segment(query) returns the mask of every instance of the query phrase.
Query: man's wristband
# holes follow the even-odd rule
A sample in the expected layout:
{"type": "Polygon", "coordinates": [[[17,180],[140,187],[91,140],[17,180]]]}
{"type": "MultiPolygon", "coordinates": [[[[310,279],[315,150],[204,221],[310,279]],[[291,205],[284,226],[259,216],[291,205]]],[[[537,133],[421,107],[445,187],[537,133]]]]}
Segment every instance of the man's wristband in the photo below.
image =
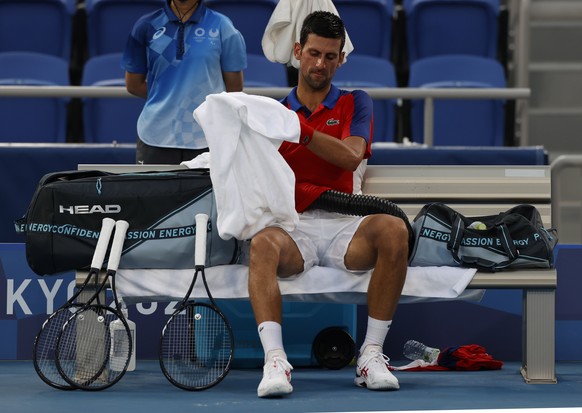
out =
{"type": "Polygon", "coordinates": [[[311,141],[313,137],[314,129],[314,128],[307,124],[303,122],[300,122],[300,134],[299,143],[303,146],[307,146],[311,141]]]}

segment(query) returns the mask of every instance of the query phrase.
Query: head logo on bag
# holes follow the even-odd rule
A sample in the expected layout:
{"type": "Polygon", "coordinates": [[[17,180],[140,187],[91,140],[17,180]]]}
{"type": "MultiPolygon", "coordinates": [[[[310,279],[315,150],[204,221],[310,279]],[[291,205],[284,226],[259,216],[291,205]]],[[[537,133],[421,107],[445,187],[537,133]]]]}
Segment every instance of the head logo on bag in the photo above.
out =
{"type": "Polygon", "coordinates": [[[58,212],[62,214],[66,213],[71,214],[93,214],[97,213],[104,214],[115,214],[121,212],[121,205],[75,205],[67,206],[59,205],[58,212]]]}

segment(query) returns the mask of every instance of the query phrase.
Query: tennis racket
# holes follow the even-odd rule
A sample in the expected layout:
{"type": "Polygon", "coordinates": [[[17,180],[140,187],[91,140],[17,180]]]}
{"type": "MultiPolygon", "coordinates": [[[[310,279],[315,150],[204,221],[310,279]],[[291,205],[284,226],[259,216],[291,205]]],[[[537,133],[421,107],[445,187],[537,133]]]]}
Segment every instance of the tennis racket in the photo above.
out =
{"type": "Polygon", "coordinates": [[[110,218],[104,218],[92,260],[90,270],[85,280],[81,286],[71,297],[67,302],[49,316],[49,317],[43,324],[35,339],[33,350],[33,364],[36,371],[40,378],[46,383],[53,387],[63,390],[71,390],[75,388],[65,381],[59,373],[55,362],[56,346],[58,336],[62,330],[63,326],[73,313],[84,305],[75,302],[80,295],[92,279],[97,281],[107,250],[112,232],[116,222],[110,218]]]}
{"type": "Polygon", "coordinates": [[[234,342],[232,330],[227,320],[217,306],[209,290],[205,275],[206,242],[208,217],[206,214],[196,214],[195,268],[195,274],[186,294],[162,330],[159,359],[162,372],[173,385],[185,390],[202,390],[210,388],[218,383],[229,373],[234,349],[234,342]],[[199,275],[201,275],[209,302],[197,302],[189,298],[199,275]]]}
{"type": "Polygon", "coordinates": [[[128,226],[127,221],[116,221],[114,237],[105,277],[97,290],[102,291],[110,278],[116,309],[101,302],[99,294],[71,316],[65,323],[57,340],[56,361],[57,368],[65,381],[74,387],[84,390],[102,390],[111,386],[121,379],[127,369],[132,351],[132,341],[129,327],[121,311],[121,307],[115,293],[114,282],[115,276],[119,263],[128,226]],[[114,330],[116,335],[111,335],[114,330]],[[113,330],[112,325],[116,326],[113,330]]]}

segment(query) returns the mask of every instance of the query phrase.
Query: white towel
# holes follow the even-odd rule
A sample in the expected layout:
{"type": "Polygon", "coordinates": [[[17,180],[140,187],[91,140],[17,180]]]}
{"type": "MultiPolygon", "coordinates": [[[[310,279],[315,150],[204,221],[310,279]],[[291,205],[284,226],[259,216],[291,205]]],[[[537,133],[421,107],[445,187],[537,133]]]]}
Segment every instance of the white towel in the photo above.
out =
{"type": "Polygon", "coordinates": [[[207,96],[206,100],[192,114],[204,131],[210,152],[210,174],[216,199],[217,213],[217,226],[220,237],[224,239],[236,238],[242,240],[251,238],[263,228],[276,224],[289,231],[295,228],[299,219],[295,207],[294,191],[295,183],[294,173],[277,150],[283,140],[298,142],[300,127],[297,115],[279,102],[271,98],[237,92],[229,93],[224,92],[207,96]]]}
{"type": "MultiPolygon", "coordinates": [[[[287,301],[309,301],[365,304],[371,271],[358,274],[340,270],[316,266],[296,276],[279,280],[280,291],[287,301]]],[[[411,302],[458,299],[479,300],[483,294],[482,290],[464,291],[475,274],[476,269],[455,267],[409,267],[400,302],[411,302]]],[[[194,269],[177,270],[161,269],[119,269],[116,275],[116,284],[117,292],[127,303],[180,300],[186,292],[194,274],[194,269]]],[[[226,265],[206,268],[206,274],[210,290],[215,299],[248,299],[248,267],[241,265],[226,265]]],[[[206,294],[202,283],[198,282],[191,296],[197,298],[205,298],[206,294]]]]}
{"type": "MultiPolygon", "coordinates": [[[[294,57],[293,52],[294,44],[299,41],[301,28],[304,20],[307,15],[314,11],[321,10],[328,11],[333,13],[339,15],[338,11],[331,0],[279,0],[279,1],[267,25],[262,40],[262,46],[264,54],[270,61],[294,66],[295,68],[299,68],[299,61],[294,57]]],[[[346,31],[346,39],[344,50],[346,58],[354,49],[353,45],[346,31]]]]}
{"type": "Polygon", "coordinates": [[[180,163],[180,165],[184,165],[190,169],[195,169],[202,168],[206,169],[210,168],[210,154],[209,152],[205,152],[203,153],[198,155],[194,158],[188,161],[184,161],[180,163]]]}

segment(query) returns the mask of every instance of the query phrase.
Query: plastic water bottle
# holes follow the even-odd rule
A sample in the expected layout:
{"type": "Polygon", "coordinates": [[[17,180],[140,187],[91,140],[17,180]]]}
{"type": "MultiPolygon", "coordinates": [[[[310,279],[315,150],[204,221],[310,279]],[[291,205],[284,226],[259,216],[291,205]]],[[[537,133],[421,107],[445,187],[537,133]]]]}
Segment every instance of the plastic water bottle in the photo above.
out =
{"type": "MultiPolygon", "coordinates": [[[[126,339],[125,328],[121,320],[115,320],[110,323],[111,337],[111,355],[110,353],[112,370],[114,370],[124,365],[126,358],[126,354],[124,350],[127,346],[126,339]],[[124,353],[119,354],[120,350],[124,353]]],[[[129,327],[132,341],[132,353],[128,364],[127,371],[134,371],[136,367],[136,326],[134,322],[128,319],[128,310],[124,306],[121,311],[129,327]]]]}
{"type": "Polygon", "coordinates": [[[404,345],[403,351],[403,355],[407,358],[411,360],[422,360],[429,363],[436,361],[440,353],[439,349],[430,347],[422,343],[415,340],[408,340],[404,345]]]}

